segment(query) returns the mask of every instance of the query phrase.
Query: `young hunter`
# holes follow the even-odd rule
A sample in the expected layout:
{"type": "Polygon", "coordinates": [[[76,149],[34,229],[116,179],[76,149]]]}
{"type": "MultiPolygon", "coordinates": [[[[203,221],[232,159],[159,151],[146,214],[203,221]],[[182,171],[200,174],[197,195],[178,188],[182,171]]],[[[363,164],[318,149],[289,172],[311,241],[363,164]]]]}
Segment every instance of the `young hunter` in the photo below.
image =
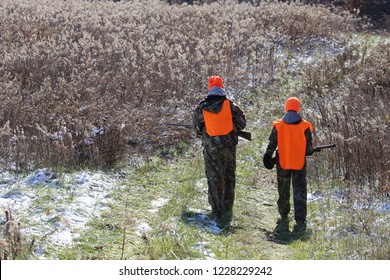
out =
{"type": "Polygon", "coordinates": [[[277,148],[276,161],[277,182],[279,197],[277,203],[280,217],[277,223],[286,225],[278,228],[279,230],[288,231],[288,215],[290,211],[290,182],[292,181],[294,209],[294,216],[296,223],[294,227],[294,232],[304,232],[306,229],[307,203],[306,159],[306,155],[313,155],[312,137],[312,133],[313,128],[311,123],[303,119],[299,113],[300,109],[300,102],[295,96],[287,99],[285,107],[286,114],[282,118],[272,123],[273,128],[269,138],[269,143],[263,158],[264,165],[271,170],[275,162],[275,158],[271,157],[277,148]]]}
{"type": "Polygon", "coordinates": [[[211,216],[216,219],[219,224],[223,226],[229,226],[233,215],[233,204],[235,196],[236,145],[238,144],[238,132],[244,129],[246,125],[246,120],[244,112],[226,96],[222,79],[218,76],[213,76],[208,79],[208,93],[205,99],[200,102],[194,111],[194,125],[197,135],[202,136],[202,140],[205,169],[208,185],[208,200],[211,207],[211,216]]]}

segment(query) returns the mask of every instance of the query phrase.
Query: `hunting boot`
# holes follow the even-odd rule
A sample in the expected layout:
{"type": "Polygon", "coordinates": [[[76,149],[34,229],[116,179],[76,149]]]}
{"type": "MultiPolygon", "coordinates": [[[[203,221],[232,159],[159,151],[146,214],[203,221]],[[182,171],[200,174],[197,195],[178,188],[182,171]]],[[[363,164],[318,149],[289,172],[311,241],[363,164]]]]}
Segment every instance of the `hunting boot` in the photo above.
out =
{"type": "Polygon", "coordinates": [[[306,232],[307,229],[306,222],[305,220],[297,220],[295,225],[294,226],[293,232],[296,233],[302,233],[306,232]]]}
{"type": "Polygon", "coordinates": [[[274,231],[276,235],[284,234],[289,232],[289,220],[287,215],[282,215],[281,218],[278,219],[276,223],[277,224],[274,231]]]}

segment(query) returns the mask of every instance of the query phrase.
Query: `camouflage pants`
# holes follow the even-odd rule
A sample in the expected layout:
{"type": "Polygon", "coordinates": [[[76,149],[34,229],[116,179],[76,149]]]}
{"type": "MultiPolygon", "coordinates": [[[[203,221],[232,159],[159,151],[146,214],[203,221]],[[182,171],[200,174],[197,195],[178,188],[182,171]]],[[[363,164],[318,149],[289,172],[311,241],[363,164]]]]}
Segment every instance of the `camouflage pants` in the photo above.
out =
{"type": "Polygon", "coordinates": [[[218,218],[229,216],[231,216],[227,218],[231,218],[234,199],[235,197],[235,180],[236,158],[236,146],[231,147],[226,147],[220,148],[208,147],[203,150],[205,165],[205,171],[208,183],[208,201],[211,206],[213,214],[216,214],[218,218]]]}
{"type": "Polygon", "coordinates": [[[306,169],[306,165],[300,170],[285,170],[281,168],[279,164],[277,164],[277,177],[279,198],[277,203],[279,212],[282,217],[286,217],[290,211],[290,190],[291,182],[292,180],[293,191],[294,213],[295,220],[299,221],[306,220],[307,212],[307,192],[306,169]]]}

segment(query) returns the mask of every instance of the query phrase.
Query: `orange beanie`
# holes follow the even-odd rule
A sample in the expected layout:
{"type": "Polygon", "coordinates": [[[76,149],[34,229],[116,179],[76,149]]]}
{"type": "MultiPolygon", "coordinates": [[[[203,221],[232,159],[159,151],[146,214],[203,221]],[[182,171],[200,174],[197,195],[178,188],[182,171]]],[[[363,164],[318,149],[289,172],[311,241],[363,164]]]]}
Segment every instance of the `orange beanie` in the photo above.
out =
{"type": "Polygon", "coordinates": [[[291,110],[297,112],[299,112],[300,108],[300,100],[295,97],[291,97],[287,99],[285,107],[286,112],[287,112],[291,110]]]}
{"type": "Polygon", "coordinates": [[[208,88],[209,92],[211,90],[213,86],[218,86],[216,87],[224,88],[223,81],[222,83],[222,78],[219,76],[213,76],[208,79],[208,88]]]}

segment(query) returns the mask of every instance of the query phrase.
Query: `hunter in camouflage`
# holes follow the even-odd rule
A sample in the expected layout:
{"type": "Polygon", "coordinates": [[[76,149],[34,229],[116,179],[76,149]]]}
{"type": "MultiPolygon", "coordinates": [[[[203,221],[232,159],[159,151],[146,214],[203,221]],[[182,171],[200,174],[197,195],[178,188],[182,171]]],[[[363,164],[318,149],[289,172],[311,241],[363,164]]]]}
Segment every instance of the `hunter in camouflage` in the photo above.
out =
{"type": "Polygon", "coordinates": [[[283,231],[288,231],[288,215],[290,211],[290,190],[292,181],[294,212],[294,218],[296,222],[294,228],[294,232],[304,232],[306,229],[307,205],[306,157],[308,155],[312,155],[314,151],[312,144],[312,124],[303,119],[298,112],[300,109],[300,102],[296,97],[292,97],[286,100],[286,112],[282,119],[273,122],[273,127],[269,139],[269,143],[263,159],[265,166],[269,169],[273,169],[273,160],[272,155],[277,148],[276,165],[277,181],[279,198],[277,202],[280,218],[277,223],[277,229],[283,231]]]}
{"type": "Polygon", "coordinates": [[[197,135],[202,136],[203,152],[205,164],[205,169],[208,185],[208,200],[211,207],[211,215],[224,225],[229,225],[233,214],[233,205],[235,197],[235,181],[236,159],[236,146],[238,143],[238,136],[237,132],[243,130],[246,125],[246,120],[244,112],[235,104],[226,97],[221,77],[214,76],[209,79],[209,91],[205,99],[199,103],[194,112],[194,125],[197,135]],[[212,116],[216,117],[225,109],[228,111],[227,116],[224,120],[220,119],[216,122],[208,122],[206,117],[210,112],[212,116]],[[212,133],[211,125],[218,126],[216,130],[223,126],[229,127],[229,121],[231,126],[231,131],[227,130],[220,135],[214,135],[222,133],[212,133]]]}

